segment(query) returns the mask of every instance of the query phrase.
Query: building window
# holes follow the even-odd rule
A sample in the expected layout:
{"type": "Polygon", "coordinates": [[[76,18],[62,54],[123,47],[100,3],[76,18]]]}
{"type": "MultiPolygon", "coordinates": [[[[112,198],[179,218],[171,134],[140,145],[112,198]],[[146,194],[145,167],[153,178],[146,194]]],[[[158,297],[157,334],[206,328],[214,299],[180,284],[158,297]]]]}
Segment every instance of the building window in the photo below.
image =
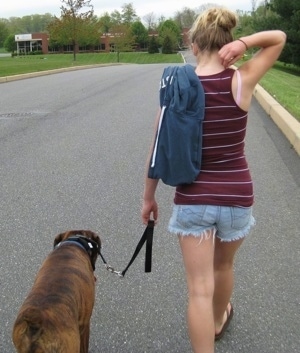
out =
{"type": "Polygon", "coordinates": [[[30,41],[22,41],[18,42],[18,54],[23,55],[28,54],[26,53],[30,52],[30,41]]]}
{"type": "Polygon", "coordinates": [[[34,41],[32,41],[31,44],[31,48],[30,48],[31,50],[30,51],[34,52],[38,51],[42,51],[42,41],[38,40],[34,41]]]}

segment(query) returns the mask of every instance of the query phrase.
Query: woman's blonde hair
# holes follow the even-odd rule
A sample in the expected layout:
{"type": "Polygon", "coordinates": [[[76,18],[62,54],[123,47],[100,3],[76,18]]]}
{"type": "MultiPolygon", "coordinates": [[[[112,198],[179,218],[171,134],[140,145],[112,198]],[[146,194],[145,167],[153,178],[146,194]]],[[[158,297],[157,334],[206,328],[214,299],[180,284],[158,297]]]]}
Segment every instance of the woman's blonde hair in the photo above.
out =
{"type": "Polygon", "coordinates": [[[210,8],[198,16],[189,32],[190,36],[191,43],[196,44],[200,51],[211,51],[218,50],[224,45],[232,41],[233,39],[232,30],[237,24],[237,15],[233,12],[224,8],[210,8]]]}

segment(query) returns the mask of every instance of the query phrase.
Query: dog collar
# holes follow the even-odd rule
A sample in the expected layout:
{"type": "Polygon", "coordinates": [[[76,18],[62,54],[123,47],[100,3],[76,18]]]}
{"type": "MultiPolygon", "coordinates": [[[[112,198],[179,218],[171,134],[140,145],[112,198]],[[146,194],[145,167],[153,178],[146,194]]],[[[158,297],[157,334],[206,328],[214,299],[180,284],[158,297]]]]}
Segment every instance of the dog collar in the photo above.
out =
{"type": "Polygon", "coordinates": [[[90,258],[93,270],[95,270],[95,265],[92,260],[93,257],[100,253],[100,250],[98,244],[93,240],[84,236],[80,235],[73,235],[67,239],[62,241],[55,246],[54,249],[64,244],[69,244],[71,243],[78,246],[87,252],[90,258]]]}

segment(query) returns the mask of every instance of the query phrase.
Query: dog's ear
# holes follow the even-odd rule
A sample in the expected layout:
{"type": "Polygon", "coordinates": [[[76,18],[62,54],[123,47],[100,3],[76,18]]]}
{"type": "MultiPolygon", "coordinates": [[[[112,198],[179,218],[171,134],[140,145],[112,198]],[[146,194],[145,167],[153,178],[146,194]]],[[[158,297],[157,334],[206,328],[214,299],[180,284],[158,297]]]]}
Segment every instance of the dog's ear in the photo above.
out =
{"type": "Polygon", "coordinates": [[[64,237],[65,233],[61,233],[57,235],[54,240],[54,247],[62,241],[64,237]]]}
{"type": "Polygon", "coordinates": [[[100,251],[101,248],[101,242],[100,238],[96,233],[92,232],[92,238],[91,236],[92,240],[94,240],[97,244],[100,251]]]}
{"type": "Polygon", "coordinates": [[[90,239],[91,239],[96,243],[98,247],[97,252],[93,252],[92,255],[91,259],[94,269],[95,267],[96,261],[99,253],[101,249],[101,242],[100,238],[96,233],[89,231],[89,235],[90,239]]]}
{"type": "Polygon", "coordinates": [[[94,232],[90,230],[81,230],[83,231],[78,231],[77,234],[80,234],[86,237],[87,238],[91,239],[93,241],[97,244],[99,251],[101,247],[101,241],[99,236],[94,232]]]}

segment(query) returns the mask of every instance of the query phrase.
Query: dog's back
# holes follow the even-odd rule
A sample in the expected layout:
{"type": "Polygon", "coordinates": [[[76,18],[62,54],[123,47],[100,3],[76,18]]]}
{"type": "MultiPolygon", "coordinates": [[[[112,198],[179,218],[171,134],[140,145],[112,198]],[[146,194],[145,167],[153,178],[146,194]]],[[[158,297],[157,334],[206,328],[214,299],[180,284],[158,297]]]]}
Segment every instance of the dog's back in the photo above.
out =
{"type": "MultiPolygon", "coordinates": [[[[57,272],[55,271],[56,277],[55,281],[51,281],[51,275],[48,282],[46,278],[49,273],[50,266],[45,269],[45,263],[48,264],[49,259],[47,259],[38,274],[32,290],[24,302],[19,312],[16,320],[14,324],[12,338],[18,353],[80,353],[80,322],[78,322],[78,318],[77,299],[78,293],[75,289],[77,284],[75,279],[74,286],[68,286],[68,283],[64,283],[64,276],[57,277],[57,272]],[[59,286],[59,277],[61,281],[61,285],[59,286]]],[[[84,288],[81,289],[84,294],[84,288]]]]}
{"type": "Polygon", "coordinates": [[[95,281],[91,264],[89,258],[86,254],[80,247],[72,245],[64,245],[52,252],[45,260],[37,274],[34,284],[29,294],[25,300],[19,312],[13,328],[12,338],[18,353],[76,353],[87,352],[88,346],[89,323],[94,303],[94,299],[95,281]]]}

